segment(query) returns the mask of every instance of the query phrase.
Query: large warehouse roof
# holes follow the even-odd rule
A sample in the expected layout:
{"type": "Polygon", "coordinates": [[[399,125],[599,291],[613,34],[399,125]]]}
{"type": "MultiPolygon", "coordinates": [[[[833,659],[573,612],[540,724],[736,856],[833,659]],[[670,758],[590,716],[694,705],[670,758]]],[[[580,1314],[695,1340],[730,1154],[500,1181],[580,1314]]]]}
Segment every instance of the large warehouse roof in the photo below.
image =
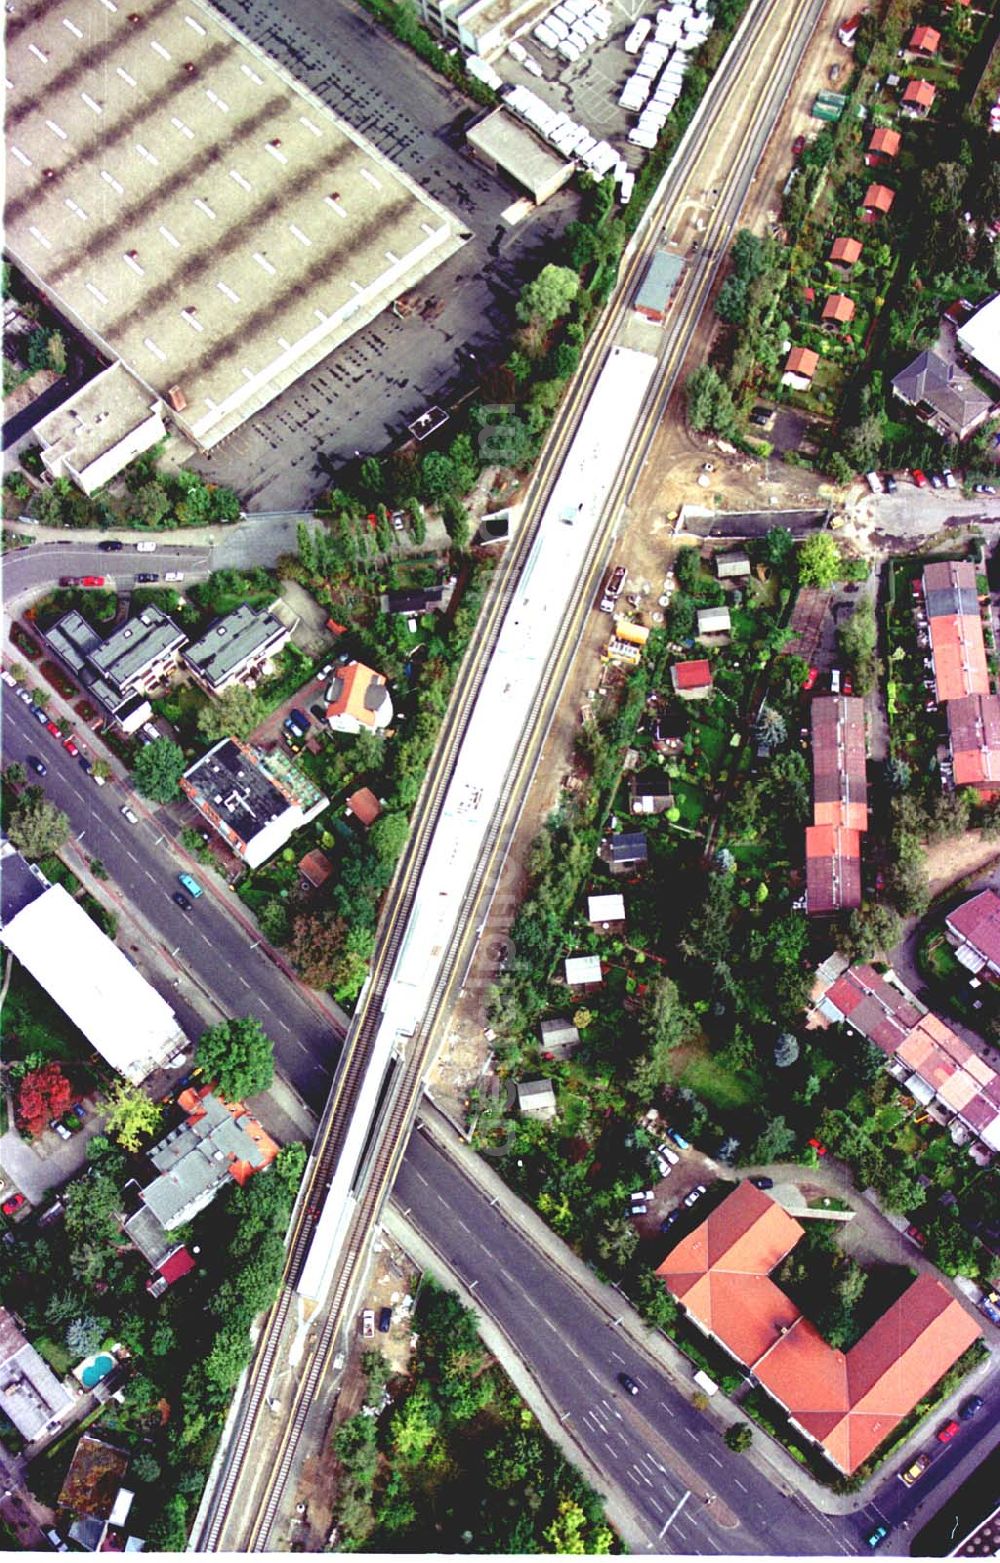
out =
{"type": "Polygon", "coordinates": [[[117,1071],[139,1084],[153,1069],[163,1065],[185,1043],[174,1012],[62,885],[52,885],[4,924],[1,940],[95,1048],[117,1071]]]}
{"type": "Polygon", "coordinates": [[[55,304],[113,357],[121,359],[173,408],[179,426],[203,449],[218,442],[461,245],[460,225],[446,210],[200,0],[74,0],[54,10],[49,0],[20,0],[7,25],[7,249],[55,304]]]}

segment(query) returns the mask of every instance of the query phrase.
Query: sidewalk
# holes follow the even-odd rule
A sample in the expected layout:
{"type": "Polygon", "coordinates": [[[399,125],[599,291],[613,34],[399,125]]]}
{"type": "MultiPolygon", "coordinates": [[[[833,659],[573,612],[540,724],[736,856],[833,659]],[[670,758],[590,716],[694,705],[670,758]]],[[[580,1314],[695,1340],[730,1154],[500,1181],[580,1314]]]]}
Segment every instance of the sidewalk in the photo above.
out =
{"type": "MultiPolygon", "coordinates": [[[[451,1156],[491,1200],[500,1204],[512,1223],[550,1265],[556,1263],[565,1277],[573,1281],[610,1319],[621,1319],[620,1331],[685,1393],[692,1394],[693,1365],[665,1334],[646,1324],[619,1289],[605,1285],[571,1249],[561,1241],[532,1209],[513,1193],[489,1164],[461,1139],[452,1122],[425,1097],[418,1118],[437,1144],[451,1156]]],[[[787,1492],[798,1492],[820,1512],[835,1515],[852,1514],[868,1502],[890,1473],[883,1465],[859,1491],[840,1496],[815,1481],[765,1430],[756,1425],[755,1456],[772,1469],[774,1485],[787,1492]]],[[[973,1388],[980,1389],[986,1372],[994,1371],[995,1351],[991,1360],[946,1401],[935,1407],[935,1417],[947,1419],[973,1388]]],[[[720,1393],[711,1399],[705,1415],[715,1420],[721,1430],[744,1419],[738,1406],[720,1393]]],[[[891,1465],[906,1461],[906,1448],[895,1451],[891,1465]]],[[[920,1427],[912,1435],[912,1443],[926,1439],[926,1428],[920,1427]]]]}

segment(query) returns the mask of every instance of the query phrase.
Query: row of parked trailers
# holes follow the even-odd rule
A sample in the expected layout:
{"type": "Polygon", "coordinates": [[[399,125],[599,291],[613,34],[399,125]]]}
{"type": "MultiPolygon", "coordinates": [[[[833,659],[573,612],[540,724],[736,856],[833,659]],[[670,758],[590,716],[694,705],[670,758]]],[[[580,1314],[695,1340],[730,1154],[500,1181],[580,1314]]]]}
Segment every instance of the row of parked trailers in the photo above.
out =
{"type": "Polygon", "coordinates": [[[600,0],[561,0],[560,4],[532,29],[532,36],[545,48],[559,55],[569,63],[573,63],[598,43],[606,40],[611,30],[611,16],[600,0]]]}
{"type": "Polygon", "coordinates": [[[707,0],[680,0],[677,4],[657,10],[654,38],[643,43],[653,25],[648,18],[641,18],[626,40],[626,50],[641,54],[619,97],[619,105],[640,115],[639,122],[629,134],[629,141],[649,151],[655,146],[659,135],[680,94],[691,58],[706,40],[714,23],[706,8],[707,0]],[[633,50],[629,47],[637,37],[637,29],[643,25],[647,28],[633,50]]]}
{"type": "Polygon", "coordinates": [[[618,152],[605,141],[593,137],[588,130],[562,111],[554,110],[527,87],[519,84],[505,88],[501,96],[507,109],[519,116],[541,137],[565,157],[578,160],[599,180],[613,170],[619,182],[628,171],[618,152]]]}

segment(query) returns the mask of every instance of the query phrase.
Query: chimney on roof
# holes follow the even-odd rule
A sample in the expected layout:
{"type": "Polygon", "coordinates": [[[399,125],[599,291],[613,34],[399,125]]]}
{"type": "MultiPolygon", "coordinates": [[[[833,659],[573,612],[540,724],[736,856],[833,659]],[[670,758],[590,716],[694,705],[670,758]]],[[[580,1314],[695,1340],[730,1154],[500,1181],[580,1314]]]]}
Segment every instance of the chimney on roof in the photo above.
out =
{"type": "Polygon", "coordinates": [[[192,61],[188,61],[184,63],[184,70],[189,74],[197,74],[197,65],[192,61]]]}
{"type": "Polygon", "coordinates": [[[268,144],[273,148],[281,148],[282,143],[280,138],[273,138],[268,144]]]}
{"type": "Polygon", "coordinates": [[[180,385],[178,384],[169,388],[167,395],[167,399],[172,409],[177,412],[184,410],[187,406],[187,402],[186,397],[180,385]]]}

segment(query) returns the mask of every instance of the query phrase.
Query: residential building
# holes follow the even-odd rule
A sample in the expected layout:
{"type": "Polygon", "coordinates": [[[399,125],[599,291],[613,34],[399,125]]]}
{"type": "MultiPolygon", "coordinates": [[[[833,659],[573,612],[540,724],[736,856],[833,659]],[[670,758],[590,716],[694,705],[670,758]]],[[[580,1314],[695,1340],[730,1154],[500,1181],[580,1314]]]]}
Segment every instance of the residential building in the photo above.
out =
{"type": "Polygon", "coordinates": [[[692,1322],[723,1346],[785,1411],[796,1428],[847,1476],[865,1463],[983,1332],[971,1314],[932,1274],[922,1274],[847,1353],[827,1344],[786,1293],[769,1278],[802,1237],[804,1228],[767,1194],[743,1180],[701,1224],[671,1250],[656,1271],[692,1322]]]}
{"type": "Polygon", "coordinates": [[[177,1245],[172,1251],[156,1268],[154,1275],[147,1280],[146,1287],[151,1296],[158,1298],[172,1285],[186,1276],[196,1269],[196,1261],[185,1245],[177,1245]]]}
{"type": "Polygon", "coordinates": [[[390,614],[419,615],[441,610],[445,591],[443,584],[428,588],[415,588],[389,591],[382,596],[382,611],[390,614]]]}
{"type": "Polygon", "coordinates": [[[89,496],[117,476],[127,464],[166,438],[163,402],[120,361],[115,361],[34,425],[44,469],[51,479],[68,478],[89,496]]]}
{"type": "Polygon", "coordinates": [[[928,59],[932,58],[938,53],[941,35],[939,31],[933,27],[926,25],[918,25],[911,35],[907,48],[907,53],[928,59]]]}
{"type": "Polygon", "coordinates": [[[306,853],[300,860],[298,864],[298,869],[303,878],[310,887],[315,889],[321,888],[331,876],[333,872],[333,865],[330,859],[321,849],[317,848],[306,853]]]}
{"type": "Polygon", "coordinates": [[[364,731],[377,732],[387,728],[392,719],[393,709],[385,677],[355,660],[337,667],[326,692],[327,722],[332,730],[354,734],[364,731]]]}
{"type": "Polygon", "coordinates": [[[76,610],[67,613],[46,632],[45,640],[86,692],[125,733],[133,733],[153,715],[147,696],[178,667],[181,649],[187,644],[187,635],[165,612],[153,605],[148,605],[105,638],[76,610]]]}
{"type": "Polygon", "coordinates": [[[954,786],[973,786],[984,800],[1000,795],[1000,697],[991,694],[969,696],[948,700],[946,707],[950,746],[952,755],[954,786]]]}
{"type": "Polygon", "coordinates": [[[720,581],[739,581],[749,578],[751,571],[749,556],[742,550],[735,550],[730,552],[716,555],[715,560],[717,576],[720,581]]]}
{"type": "Polygon", "coordinates": [[[88,1432],[79,1439],[57,1500],[57,1507],[78,1516],[97,1520],[104,1524],[109,1523],[130,1463],[127,1453],[88,1432]]]}
{"type": "Polygon", "coordinates": [[[557,1114],[556,1094],[551,1079],[519,1083],[517,1087],[518,1109],[522,1116],[530,1117],[545,1121],[553,1119],[557,1114]]]}
{"type": "Polygon", "coordinates": [[[837,38],[846,48],[853,48],[856,38],[856,34],[862,19],[861,13],[858,13],[849,18],[838,27],[837,38]]]}
{"type": "Polygon", "coordinates": [[[934,85],[922,79],[911,79],[907,84],[902,97],[901,104],[902,113],[913,118],[926,118],[933,106],[936,96],[936,89],[934,85]]]}
{"type": "Polygon", "coordinates": [[[196,1090],[183,1091],[177,1101],[187,1115],[181,1124],[155,1145],[148,1154],[159,1175],[141,1191],[141,1200],[167,1233],[192,1219],[231,1181],[243,1186],[254,1174],[269,1166],[280,1149],[242,1103],[227,1103],[209,1085],[196,1090]]]}
{"type": "Polygon", "coordinates": [[[923,591],[931,645],[937,703],[974,695],[987,695],[991,692],[974,565],[970,562],[936,561],[926,565],[923,574],[923,591]]]}
{"type": "Polygon", "coordinates": [[[671,678],[674,691],[678,698],[686,700],[703,699],[713,695],[714,685],[710,662],[702,658],[673,664],[671,668],[671,678]]]}
{"type": "Polygon", "coordinates": [[[828,259],[845,273],[850,271],[860,258],[863,248],[860,241],[852,237],[840,236],[833,241],[828,259]]]}
{"type": "Polygon", "coordinates": [[[863,215],[866,221],[872,221],[881,215],[886,215],[891,211],[896,193],[882,184],[872,183],[868,188],[863,199],[863,215]]]}
{"type": "Polygon", "coordinates": [[[819,354],[812,349],[801,347],[793,347],[789,353],[782,379],[783,384],[802,391],[807,390],[815,374],[819,361],[819,354]]]}
{"type": "Polygon", "coordinates": [[[842,325],[850,323],[855,317],[855,302],[847,296],[842,294],[831,294],[826,299],[821,315],[821,319],[824,324],[842,325]]]}
{"type": "Polygon", "coordinates": [[[867,829],[867,799],[864,701],[858,697],[832,696],[813,699],[811,710],[813,773],[813,822],[806,831],[807,912],[811,915],[828,915],[860,906],[862,897],[861,870],[861,833],[867,829]]]}
{"type": "Polygon", "coordinates": [[[588,896],[587,907],[588,920],[592,926],[602,931],[617,931],[625,926],[625,907],[623,894],[617,893],[588,896]]]}
{"type": "Polygon", "coordinates": [[[367,828],[371,826],[380,815],[382,811],[382,805],[372,790],[365,786],[354,791],[346,800],[346,808],[348,813],[357,819],[359,823],[367,828]]]}
{"type": "Polygon", "coordinates": [[[932,349],[924,351],[893,378],[892,385],[895,396],[915,410],[918,416],[947,438],[963,441],[989,417],[993,409],[993,401],[960,366],[945,359],[932,349]]]}
{"type": "Polygon", "coordinates": [[[603,838],[597,853],[607,865],[613,875],[630,874],[646,866],[648,859],[648,844],[644,832],[631,832],[629,833],[612,833],[603,838]]]}
{"type": "Polygon", "coordinates": [[[272,671],[275,658],[288,642],[299,620],[292,614],[286,623],[270,609],[256,609],[244,602],[234,610],[215,621],[201,638],[185,649],[183,659],[198,684],[210,694],[218,696],[237,683],[252,688],[272,671]]]}
{"type": "Polygon", "coordinates": [[[697,635],[699,639],[724,634],[729,634],[731,630],[731,621],[730,610],[726,607],[710,607],[697,610],[697,635]]]}
{"type": "Polygon", "coordinates": [[[603,976],[600,957],[596,955],[566,957],[564,961],[564,973],[567,986],[572,987],[590,988],[598,986],[603,983],[603,976]]]}
{"type": "Polygon", "coordinates": [[[814,999],[814,1015],[820,1024],[846,1024],[886,1054],[887,1070],[938,1124],[947,1127],[954,1144],[969,1146],[973,1159],[985,1164],[1000,1148],[1000,1075],[941,1019],[924,1008],[894,972],[883,978],[868,965],[844,966],[834,970],[822,969],[814,999]]]}
{"type": "Polygon", "coordinates": [[[990,888],[979,893],[948,914],[945,921],[946,933],[955,950],[957,959],[974,975],[978,975],[985,969],[994,978],[1000,981],[1000,896],[990,888]]]}
{"type": "Polygon", "coordinates": [[[894,129],[881,127],[875,130],[871,136],[865,156],[865,161],[868,166],[877,166],[896,158],[900,150],[902,142],[901,133],[894,129]]]}
{"type": "Polygon", "coordinates": [[[27,1444],[52,1435],[75,1402],[76,1397],[56,1376],[22,1333],[13,1315],[7,1308],[0,1306],[0,1407],[27,1444]]]}
{"type": "Polygon", "coordinates": [[[1000,385],[1000,293],[974,311],[959,328],[957,334],[958,346],[983,373],[996,383],[1000,385]]]}
{"type": "Polygon", "coordinates": [[[543,1020],[540,1024],[540,1040],[542,1055],[544,1059],[561,1060],[572,1055],[580,1045],[581,1040],[578,1028],[565,1018],[560,1017],[543,1020]]]}
{"type": "MultiPolygon", "coordinates": [[[[50,29],[45,9],[21,7],[6,40],[10,141],[5,210],[5,245],[14,262],[60,313],[135,381],[136,416],[163,408],[163,421],[201,451],[216,446],[459,249],[469,236],[465,225],[204,0],[158,0],[155,17],[139,27],[126,5],[87,5],[70,28],[50,29]],[[108,146],[130,147],[127,163],[108,165],[108,146]],[[155,21],[157,50],[151,50],[148,28],[155,21]]],[[[96,426],[97,395],[88,388],[85,448],[99,447],[90,465],[77,453],[70,471],[110,473],[115,450],[134,436],[111,402],[108,421],[96,426]]]]}
{"type": "Polygon", "coordinates": [[[295,831],[322,813],[329,801],[300,769],[278,749],[268,755],[236,739],[221,740],[182,775],[180,786],[188,799],[240,859],[254,869],[285,845],[295,831]]]}
{"type": "MultiPolygon", "coordinates": [[[[113,1068],[137,1085],[182,1052],[187,1042],[172,1009],[123,953],[61,884],[50,884],[39,870],[35,876],[38,893],[2,924],[0,939],[91,1045],[113,1068]]],[[[22,882],[26,877],[9,842],[0,846],[0,879],[15,872],[22,882]]]]}
{"type": "Polygon", "coordinates": [[[654,254],[633,303],[634,310],[648,320],[661,326],[666,318],[672,298],[684,269],[684,259],[681,255],[665,250],[657,250],[654,254]]]}

